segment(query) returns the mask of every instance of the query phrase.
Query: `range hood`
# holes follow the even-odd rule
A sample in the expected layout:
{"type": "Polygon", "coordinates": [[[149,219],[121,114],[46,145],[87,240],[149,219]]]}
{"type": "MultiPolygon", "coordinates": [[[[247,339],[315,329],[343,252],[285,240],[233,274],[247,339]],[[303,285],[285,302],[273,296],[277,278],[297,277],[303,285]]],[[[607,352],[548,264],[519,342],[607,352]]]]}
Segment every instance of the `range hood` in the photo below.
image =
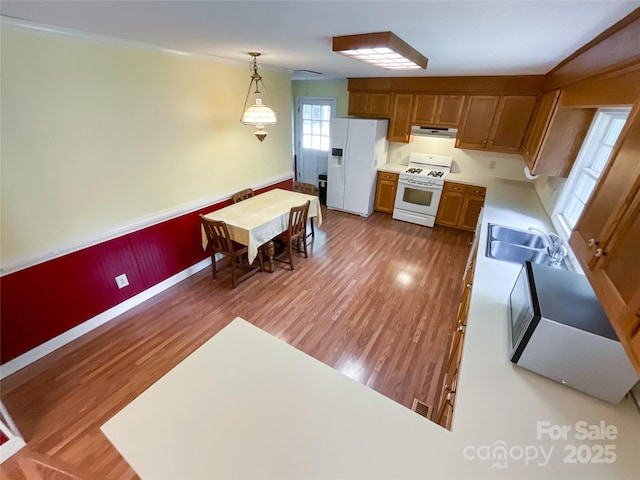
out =
{"type": "Polygon", "coordinates": [[[445,138],[455,138],[458,130],[454,128],[433,127],[429,126],[412,126],[411,134],[414,136],[423,136],[445,138]]]}

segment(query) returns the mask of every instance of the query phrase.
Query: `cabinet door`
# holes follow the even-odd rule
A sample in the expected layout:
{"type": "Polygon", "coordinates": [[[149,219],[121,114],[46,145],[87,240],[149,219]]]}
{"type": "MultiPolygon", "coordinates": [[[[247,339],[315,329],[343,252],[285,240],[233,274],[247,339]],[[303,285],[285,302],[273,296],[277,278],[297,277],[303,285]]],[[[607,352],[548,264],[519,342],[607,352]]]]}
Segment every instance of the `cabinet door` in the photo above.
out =
{"type": "Polygon", "coordinates": [[[457,138],[455,146],[459,148],[480,149],[486,149],[492,122],[499,100],[499,96],[470,96],[467,101],[467,104],[463,120],[457,138]]]}
{"type": "Polygon", "coordinates": [[[487,149],[494,151],[509,152],[519,152],[535,106],[536,100],[536,96],[503,96],[500,99],[492,125],[487,149]]]}
{"type": "Polygon", "coordinates": [[[437,107],[434,126],[449,127],[458,127],[461,119],[466,96],[462,95],[440,95],[437,107]]]}
{"type": "Polygon", "coordinates": [[[569,242],[583,268],[592,269],[598,259],[595,255],[597,250],[605,247],[623,214],[626,206],[630,204],[638,188],[638,180],[640,176],[640,162],[638,161],[640,149],[640,107],[636,107],[631,113],[619,137],[606,169],[596,187],[572,233],[569,242]]]}
{"type": "Polygon", "coordinates": [[[445,364],[446,369],[444,378],[443,387],[437,407],[434,411],[434,416],[432,420],[444,427],[450,429],[452,421],[454,404],[455,404],[455,396],[457,388],[459,368],[464,337],[464,328],[458,328],[453,332],[452,342],[449,354],[445,364]]]}
{"type": "Polygon", "coordinates": [[[383,92],[350,92],[348,110],[349,115],[365,117],[385,118],[389,118],[391,107],[391,94],[383,92]]]}
{"type": "Polygon", "coordinates": [[[369,98],[369,94],[364,92],[349,92],[349,98],[348,111],[349,115],[360,116],[366,116],[368,112],[369,98]]]}
{"type": "Polygon", "coordinates": [[[369,115],[376,117],[389,118],[390,114],[391,106],[391,93],[371,93],[369,97],[369,115]]]}
{"type": "Polygon", "coordinates": [[[376,194],[374,207],[376,211],[387,213],[393,213],[398,180],[398,174],[383,172],[378,172],[376,194]]]}
{"type": "Polygon", "coordinates": [[[485,190],[481,188],[468,187],[467,192],[465,196],[457,226],[461,229],[471,231],[475,231],[480,213],[484,205],[485,197],[485,190]]]}
{"type": "Polygon", "coordinates": [[[593,271],[593,286],[621,342],[640,376],[640,318],[637,313],[640,306],[640,190],[636,195],[634,201],[622,219],[612,239],[603,248],[598,250],[598,261],[593,271]]]}
{"type": "Polygon", "coordinates": [[[541,98],[530,129],[528,133],[523,151],[524,158],[531,171],[533,172],[537,156],[548,127],[550,123],[560,95],[560,91],[556,90],[546,94],[541,98]]]}
{"type": "Polygon", "coordinates": [[[466,188],[464,185],[447,182],[445,184],[436,217],[436,223],[440,225],[455,227],[458,227],[458,222],[463,205],[465,196],[466,188]]]}
{"type": "Polygon", "coordinates": [[[393,111],[391,116],[388,134],[388,140],[405,143],[412,141],[411,130],[411,121],[413,101],[414,94],[393,94],[393,111]]]}
{"type": "Polygon", "coordinates": [[[436,110],[438,102],[438,95],[428,95],[418,94],[414,96],[413,125],[430,126],[435,126],[436,110]]]}

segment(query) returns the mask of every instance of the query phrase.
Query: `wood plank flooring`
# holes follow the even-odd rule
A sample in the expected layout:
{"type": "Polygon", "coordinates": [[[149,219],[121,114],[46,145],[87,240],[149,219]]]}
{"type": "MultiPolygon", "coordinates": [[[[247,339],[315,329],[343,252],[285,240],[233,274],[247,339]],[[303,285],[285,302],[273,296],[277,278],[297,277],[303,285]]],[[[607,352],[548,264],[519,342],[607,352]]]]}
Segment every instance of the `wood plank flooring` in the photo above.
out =
{"type": "MultiPolygon", "coordinates": [[[[437,398],[445,355],[460,296],[461,281],[473,234],[444,227],[428,228],[390,219],[390,215],[375,213],[368,219],[340,212],[323,210],[324,222],[311,242],[309,259],[300,258],[293,273],[286,264],[276,263],[276,273],[259,273],[232,290],[229,269],[223,269],[214,283],[208,268],[0,382],[2,399],[31,449],[83,469],[100,478],[127,479],[138,478],[98,428],[213,335],[238,316],[386,396],[410,408],[414,397],[432,406],[437,398]]],[[[3,465],[7,479],[22,479],[12,458],[3,465]]]]}

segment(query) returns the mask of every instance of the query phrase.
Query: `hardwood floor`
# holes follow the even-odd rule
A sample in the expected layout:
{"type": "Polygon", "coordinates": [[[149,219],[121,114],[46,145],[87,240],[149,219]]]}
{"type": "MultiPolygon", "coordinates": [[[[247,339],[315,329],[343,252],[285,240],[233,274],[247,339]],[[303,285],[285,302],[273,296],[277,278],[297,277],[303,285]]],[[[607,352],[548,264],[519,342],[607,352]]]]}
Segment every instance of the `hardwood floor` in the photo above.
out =
{"type": "MultiPolygon", "coordinates": [[[[100,426],[213,335],[238,316],[399,403],[410,407],[414,397],[432,406],[439,392],[442,369],[460,296],[460,286],[473,234],[444,227],[428,228],[390,219],[390,215],[376,213],[368,218],[323,209],[324,222],[310,242],[308,259],[300,258],[293,273],[286,264],[277,263],[275,274],[260,273],[231,290],[229,269],[221,270],[215,283],[208,268],[0,382],[2,399],[31,449],[90,472],[92,476],[113,479],[138,478],[99,430],[100,426]]],[[[4,463],[6,478],[20,479],[14,458],[4,463]]]]}

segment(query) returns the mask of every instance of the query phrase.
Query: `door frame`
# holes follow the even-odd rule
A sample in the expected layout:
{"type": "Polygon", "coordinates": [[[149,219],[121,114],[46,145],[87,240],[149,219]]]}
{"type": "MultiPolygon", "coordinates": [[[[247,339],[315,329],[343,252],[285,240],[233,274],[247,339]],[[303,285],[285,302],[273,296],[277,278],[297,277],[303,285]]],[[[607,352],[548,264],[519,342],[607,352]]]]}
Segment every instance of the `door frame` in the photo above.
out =
{"type": "Polygon", "coordinates": [[[318,103],[328,103],[331,108],[330,118],[335,118],[336,114],[337,97],[299,96],[295,97],[294,120],[294,153],[295,155],[292,168],[294,172],[294,180],[298,181],[298,164],[301,158],[301,133],[302,127],[300,111],[302,103],[314,103],[314,101],[318,101],[318,103]]]}

